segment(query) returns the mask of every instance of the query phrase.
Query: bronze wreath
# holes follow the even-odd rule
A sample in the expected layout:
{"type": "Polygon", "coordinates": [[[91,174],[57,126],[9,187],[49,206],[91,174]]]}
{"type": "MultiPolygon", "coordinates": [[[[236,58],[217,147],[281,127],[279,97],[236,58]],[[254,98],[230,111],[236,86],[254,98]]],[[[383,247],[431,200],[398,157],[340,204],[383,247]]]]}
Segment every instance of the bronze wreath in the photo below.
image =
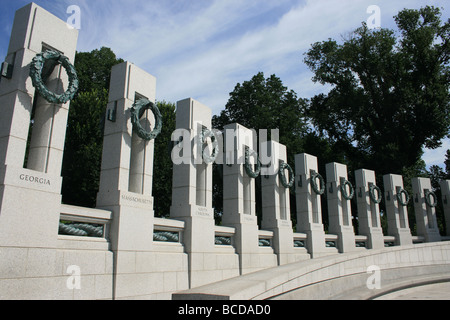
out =
{"type": "Polygon", "coordinates": [[[42,97],[51,103],[60,104],[64,104],[73,99],[79,88],[79,83],[76,71],[74,67],[70,62],[68,58],[55,51],[46,51],[38,54],[33,59],[30,68],[30,75],[33,85],[42,97]],[[44,83],[42,74],[45,63],[48,60],[52,60],[60,64],[65,68],[69,78],[69,86],[66,92],[60,95],[50,91],[44,83]]]}
{"type": "Polygon", "coordinates": [[[342,195],[345,200],[352,200],[354,196],[354,190],[353,185],[349,181],[344,179],[341,183],[340,188],[342,195]],[[349,186],[350,192],[350,194],[347,193],[346,185],[347,186],[349,186]]]}
{"type": "Polygon", "coordinates": [[[396,196],[398,201],[400,205],[406,207],[408,204],[410,200],[410,197],[407,191],[403,189],[402,189],[400,190],[399,190],[396,196]],[[406,195],[405,196],[405,201],[403,201],[402,194],[406,195]]]}
{"type": "Polygon", "coordinates": [[[428,206],[432,208],[434,208],[436,207],[438,203],[437,199],[438,199],[436,195],[433,191],[429,191],[425,192],[425,201],[428,206]],[[431,197],[433,197],[434,202],[431,202],[431,197]]]}
{"type": "Polygon", "coordinates": [[[162,120],[162,116],[157,106],[152,102],[147,99],[141,99],[134,103],[131,109],[131,119],[133,126],[134,130],[139,137],[147,141],[155,139],[161,132],[163,123],[162,120]],[[156,124],[154,130],[149,132],[143,128],[140,123],[140,119],[146,110],[151,110],[155,117],[156,124]]]}
{"type": "Polygon", "coordinates": [[[292,188],[294,185],[295,179],[295,175],[293,169],[287,163],[284,162],[280,163],[279,174],[279,175],[281,182],[281,184],[286,188],[292,188]],[[285,174],[285,170],[288,170],[289,172],[290,177],[290,181],[288,182],[285,174]]]}
{"type": "Polygon", "coordinates": [[[376,204],[380,204],[382,200],[382,192],[380,188],[374,184],[373,184],[369,186],[369,195],[371,200],[376,204]],[[377,191],[378,195],[378,197],[375,196],[375,191],[377,191]]]}
{"type": "Polygon", "coordinates": [[[249,177],[256,179],[259,175],[261,171],[261,163],[259,159],[258,155],[254,150],[250,151],[250,148],[246,146],[245,149],[245,170],[249,177]],[[255,166],[255,170],[253,170],[252,166],[250,163],[250,156],[253,156],[251,155],[255,155],[257,159],[257,162],[255,166]]]}
{"type": "Polygon", "coordinates": [[[313,190],[317,195],[322,195],[325,193],[326,187],[325,182],[323,176],[318,173],[314,172],[312,173],[311,174],[310,182],[313,190]],[[318,186],[316,180],[319,179],[320,187],[318,186]]]}

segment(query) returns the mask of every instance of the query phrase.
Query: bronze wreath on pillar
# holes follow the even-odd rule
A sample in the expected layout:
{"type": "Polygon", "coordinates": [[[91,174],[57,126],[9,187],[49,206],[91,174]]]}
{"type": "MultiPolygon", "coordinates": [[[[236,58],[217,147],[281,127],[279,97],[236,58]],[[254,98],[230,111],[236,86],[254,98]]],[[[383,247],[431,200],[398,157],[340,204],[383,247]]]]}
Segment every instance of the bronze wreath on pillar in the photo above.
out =
{"type": "Polygon", "coordinates": [[[292,188],[294,185],[295,179],[295,175],[293,170],[290,165],[284,162],[282,162],[280,163],[279,174],[280,180],[282,185],[286,188],[292,188]],[[290,181],[288,183],[285,172],[287,169],[289,172],[290,177],[290,181]]]}
{"type": "Polygon", "coordinates": [[[134,103],[131,109],[131,120],[135,131],[138,136],[146,141],[150,141],[156,138],[161,132],[163,123],[162,120],[162,116],[157,106],[152,102],[147,99],[141,99],[134,103]],[[149,132],[143,128],[141,124],[140,125],[140,120],[142,116],[146,110],[151,110],[155,117],[156,124],[154,130],[149,132]]]}
{"type": "Polygon", "coordinates": [[[353,199],[354,195],[354,189],[352,183],[347,180],[343,178],[341,180],[340,190],[344,199],[349,201],[353,199]],[[350,187],[349,188],[350,193],[347,192],[347,190],[346,186],[350,187]]]}
{"type": "Polygon", "coordinates": [[[38,54],[33,59],[30,68],[30,75],[33,85],[42,97],[51,103],[60,104],[64,104],[73,99],[79,88],[79,83],[76,71],[74,67],[70,62],[68,58],[58,52],[52,51],[46,51],[38,54]],[[66,92],[60,95],[50,91],[44,83],[43,74],[44,66],[46,61],[52,61],[56,64],[60,63],[65,68],[69,78],[69,86],[66,92]]]}
{"type": "Polygon", "coordinates": [[[244,167],[246,172],[249,177],[255,179],[260,175],[261,169],[261,163],[260,161],[257,153],[246,146],[245,149],[245,163],[244,167]],[[250,163],[250,156],[255,156],[257,160],[256,161],[255,170],[253,170],[252,166],[250,163]]]}

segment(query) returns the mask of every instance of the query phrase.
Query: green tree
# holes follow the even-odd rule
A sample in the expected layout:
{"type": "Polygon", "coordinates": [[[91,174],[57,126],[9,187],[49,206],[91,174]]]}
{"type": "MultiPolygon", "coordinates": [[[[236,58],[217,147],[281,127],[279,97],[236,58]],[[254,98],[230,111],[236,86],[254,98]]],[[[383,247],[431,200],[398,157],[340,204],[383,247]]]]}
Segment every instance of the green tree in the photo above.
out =
{"type": "Polygon", "coordinates": [[[79,85],[79,93],[88,92],[97,89],[97,90],[104,89],[109,90],[111,72],[111,68],[115,65],[124,62],[122,58],[117,58],[114,52],[110,48],[102,47],[102,48],[94,50],[90,52],[76,52],[75,65],[80,84],[79,85]]]}
{"type": "Polygon", "coordinates": [[[98,191],[103,143],[103,128],[102,121],[108,98],[108,91],[104,89],[99,90],[95,89],[91,91],[79,93],[77,98],[72,102],[70,107],[67,132],[62,174],[64,178],[62,187],[63,203],[89,207],[95,207],[96,197],[98,191]]]}
{"type": "Polygon", "coordinates": [[[393,29],[369,30],[365,24],[354,32],[351,37],[340,44],[334,40],[315,43],[306,54],[305,62],[315,74],[313,81],[332,85],[331,92],[313,97],[305,112],[320,134],[340,145],[340,149],[345,152],[347,160],[353,170],[364,167],[376,170],[379,174],[394,173],[402,173],[406,169],[417,166],[423,154],[423,148],[437,148],[450,129],[449,104],[449,93],[450,21],[442,23],[440,9],[428,6],[419,10],[403,10],[395,18],[400,33],[398,37],[393,29]]]}
{"type": "Polygon", "coordinates": [[[153,188],[154,205],[155,217],[165,217],[169,216],[172,196],[172,181],[173,163],[171,159],[171,152],[172,148],[171,137],[176,125],[175,104],[163,101],[156,103],[163,117],[163,127],[161,132],[155,140],[154,163],[153,188]]]}
{"type": "Polygon", "coordinates": [[[306,104],[306,100],[298,98],[296,93],[284,86],[280,78],[273,75],[266,79],[264,73],[260,72],[249,81],[246,81],[242,84],[238,83],[233,92],[230,93],[230,98],[225,108],[220,115],[213,117],[213,126],[218,129],[223,129],[223,126],[232,123],[238,123],[250,129],[255,129],[258,133],[260,129],[265,129],[269,130],[268,135],[270,140],[270,129],[279,129],[279,142],[287,146],[289,163],[292,163],[294,154],[302,148],[303,137],[308,133],[308,128],[302,112],[306,104]]]}
{"type": "MultiPolygon", "coordinates": [[[[221,129],[227,124],[238,123],[257,132],[261,129],[268,129],[268,139],[271,139],[270,132],[271,129],[279,129],[279,142],[287,146],[288,158],[288,162],[294,167],[294,155],[303,150],[303,139],[309,132],[307,124],[302,113],[306,103],[305,99],[299,99],[294,91],[289,89],[283,85],[281,79],[272,74],[267,80],[261,71],[249,81],[246,81],[242,84],[238,83],[233,92],[230,93],[230,98],[225,108],[219,116],[214,116],[212,122],[214,128],[221,129]]],[[[223,191],[221,178],[216,169],[214,178],[214,189],[213,200],[216,211],[216,214],[222,212],[222,197],[223,191]]],[[[261,218],[262,209],[261,188],[261,176],[256,179],[256,209],[257,215],[261,218]]],[[[295,195],[291,191],[291,212],[294,219],[296,218],[295,199],[295,195]]]]}
{"type": "Polygon", "coordinates": [[[80,88],[75,99],[71,102],[68,120],[62,172],[63,179],[62,192],[63,203],[88,207],[95,207],[99,184],[103,143],[104,116],[108,100],[111,68],[116,64],[123,62],[122,58],[118,59],[111,49],[103,47],[99,50],[95,50],[91,52],[76,52],[75,65],[80,83],[80,88]]]}

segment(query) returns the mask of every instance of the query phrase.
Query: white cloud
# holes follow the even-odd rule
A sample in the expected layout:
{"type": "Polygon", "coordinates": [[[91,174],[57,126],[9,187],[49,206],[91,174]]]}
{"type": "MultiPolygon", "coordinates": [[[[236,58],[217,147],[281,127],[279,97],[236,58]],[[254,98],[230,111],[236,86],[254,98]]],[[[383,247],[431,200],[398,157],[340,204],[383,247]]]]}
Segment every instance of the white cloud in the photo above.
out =
{"type": "MultiPolygon", "coordinates": [[[[332,38],[336,39],[360,26],[369,16],[366,9],[373,4],[373,0],[282,0],[278,1],[266,0],[165,1],[117,0],[112,1],[100,0],[92,1],[78,0],[83,16],[78,50],[86,51],[105,46],[111,47],[118,56],[134,63],[158,78],[157,99],[175,102],[188,97],[192,97],[211,107],[216,114],[225,106],[229,94],[237,83],[248,80],[259,71],[279,76],[285,84],[303,97],[309,97],[320,92],[322,86],[313,84],[311,80],[312,75],[303,63],[303,53],[307,51],[312,43],[332,38]]],[[[382,26],[392,27],[394,23],[392,17],[404,7],[418,8],[424,5],[423,1],[400,0],[396,1],[378,0],[382,15],[382,26]]],[[[446,0],[427,2],[443,6],[446,0]]]]}
{"type": "Polygon", "coordinates": [[[444,162],[446,158],[447,149],[448,150],[450,150],[450,139],[445,139],[443,142],[442,147],[439,148],[434,150],[424,149],[425,152],[422,158],[426,163],[428,169],[431,165],[436,165],[445,168],[444,162]]]}

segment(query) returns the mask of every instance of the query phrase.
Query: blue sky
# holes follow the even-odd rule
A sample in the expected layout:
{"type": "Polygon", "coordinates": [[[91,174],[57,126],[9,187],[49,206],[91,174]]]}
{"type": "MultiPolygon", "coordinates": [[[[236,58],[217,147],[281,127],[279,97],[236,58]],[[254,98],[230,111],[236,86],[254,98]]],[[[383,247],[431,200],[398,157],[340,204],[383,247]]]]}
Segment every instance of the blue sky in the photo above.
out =
{"type": "MultiPolygon", "coordinates": [[[[72,4],[81,8],[81,27],[77,51],[90,51],[104,46],[109,47],[120,57],[133,63],[157,77],[157,99],[175,102],[191,96],[213,109],[214,114],[220,113],[237,83],[242,83],[261,71],[267,76],[275,74],[282,79],[283,83],[302,97],[309,98],[320,92],[326,92],[327,88],[311,81],[312,75],[303,62],[303,55],[310,47],[312,43],[330,38],[340,39],[359,26],[371,16],[366,9],[371,5],[378,5],[381,11],[381,27],[395,28],[393,16],[404,8],[419,8],[428,4],[444,8],[443,19],[450,18],[449,0],[233,0],[37,0],[33,1],[65,21],[70,17],[66,9],[72,4]]],[[[0,62],[6,54],[15,10],[27,4],[30,0],[0,0],[0,62]]],[[[428,165],[437,164],[442,166],[446,151],[450,146],[450,140],[445,140],[443,148],[426,152],[424,159],[428,165]]]]}

